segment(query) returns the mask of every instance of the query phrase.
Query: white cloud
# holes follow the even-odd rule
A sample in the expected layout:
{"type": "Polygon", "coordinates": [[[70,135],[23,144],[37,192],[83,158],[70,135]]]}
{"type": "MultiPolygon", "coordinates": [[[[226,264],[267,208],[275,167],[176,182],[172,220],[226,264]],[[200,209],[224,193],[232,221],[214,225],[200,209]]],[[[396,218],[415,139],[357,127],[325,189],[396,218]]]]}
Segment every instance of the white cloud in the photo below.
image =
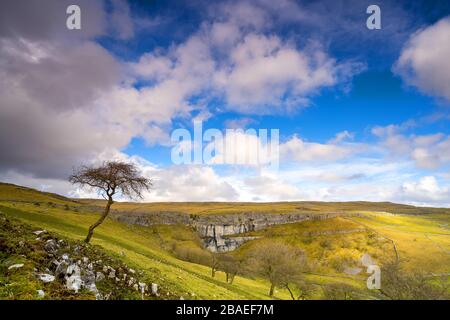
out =
{"type": "Polygon", "coordinates": [[[381,139],[380,142],[381,150],[385,152],[390,156],[396,158],[408,158],[414,161],[418,168],[434,169],[447,164],[450,162],[450,137],[440,133],[425,135],[416,135],[412,134],[408,135],[402,132],[405,128],[400,126],[390,125],[385,127],[376,127],[372,129],[372,133],[381,139]]]}
{"type": "MultiPolygon", "coordinates": [[[[0,147],[0,178],[4,180],[74,196],[96,196],[84,190],[76,190],[64,180],[73,167],[81,163],[98,163],[103,160],[117,159],[136,163],[146,176],[154,178],[155,189],[145,196],[147,201],[178,201],[205,200],[226,201],[251,200],[266,201],[289,200],[386,200],[449,205],[449,189],[433,176],[423,177],[411,166],[412,161],[420,168],[436,168],[450,163],[450,137],[443,134],[423,135],[408,135],[403,132],[407,126],[374,127],[373,133],[380,138],[379,151],[388,152],[392,158],[388,161],[360,157],[368,146],[353,141],[353,133],[344,130],[326,143],[310,141],[295,136],[280,145],[282,168],[277,172],[245,167],[242,172],[223,172],[222,168],[207,166],[177,166],[159,167],[137,156],[131,157],[120,152],[133,137],[142,137],[150,144],[167,144],[173,119],[177,117],[190,118],[193,111],[198,112],[197,119],[212,117],[217,110],[208,110],[209,98],[219,96],[225,100],[228,109],[247,114],[259,114],[288,112],[309,104],[311,97],[323,89],[340,85],[361,69],[361,64],[339,61],[328,55],[323,47],[311,42],[302,46],[269,32],[274,19],[309,19],[294,2],[284,1],[276,9],[271,1],[247,2],[217,5],[222,10],[184,41],[146,53],[133,62],[120,61],[91,39],[111,32],[122,40],[130,39],[135,31],[126,2],[116,0],[108,29],[102,5],[87,3],[82,32],[69,34],[60,30],[65,21],[47,19],[63,8],[67,1],[30,2],[29,9],[44,13],[29,23],[20,17],[22,12],[8,0],[6,9],[0,13],[0,147]]],[[[405,79],[428,93],[449,98],[448,46],[444,36],[448,35],[449,22],[448,18],[413,35],[395,66],[405,79]]],[[[261,146],[255,136],[238,133],[235,138],[249,141],[249,145],[242,144],[231,151],[233,159],[261,146]]],[[[227,123],[233,127],[246,127],[252,120],[242,118],[227,123]]]]}
{"type": "Polygon", "coordinates": [[[219,90],[224,91],[229,109],[245,113],[254,113],[259,114],[292,111],[308,105],[310,96],[314,94],[320,89],[332,86],[349,78],[357,71],[359,65],[347,64],[339,64],[327,55],[321,48],[314,46],[300,50],[293,44],[282,40],[277,36],[267,36],[259,34],[249,33],[229,53],[230,60],[215,74],[215,82],[219,90]]]}
{"type": "Polygon", "coordinates": [[[280,155],[281,159],[290,159],[294,161],[301,162],[310,161],[318,163],[326,161],[334,161],[348,157],[359,152],[363,151],[364,147],[363,145],[353,144],[341,144],[332,142],[330,143],[325,143],[307,142],[297,136],[294,136],[280,146],[280,155]]]}
{"type": "Polygon", "coordinates": [[[242,193],[243,196],[247,195],[249,201],[282,201],[293,200],[298,201],[302,200],[304,196],[299,188],[282,180],[278,175],[263,173],[262,174],[248,177],[244,179],[245,189],[242,193]]]}
{"type": "Polygon", "coordinates": [[[450,101],[450,64],[448,63],[450,55],[450,41],[448,40],[450,35],[450,16],[442,19],[433,25],[420,30],[412,35],[410,39],[403,49],[399,58],[394,67],[394,71],[401,75],[406,82],[417,87],[422,91],[428,94],[444,98],[450,101]]]}
{"type": "Polygon", "coordinates": [[[353,133],[346,130],[343,131],[338,133],[337,133],[334,138],[329,141],[329,143],[333,143],[334,144],[343,142],[347,140],[353,140],[355,135],[353,133]]]}
{"type": "Polygon", "coordinates": [[[160,167],[138,156],[129,156],[123,153],[114,151],[101,154],[94,163],[98,164],[105,160],[116,160],[134,163],[139,169],[143,175],[151,179],[153,183],[153,187],[151,191],[144,194],[144,201],[205,201],[205,199],[211,201],[232,201],[238,199],[239,195],[231,184],[228,183],[225,178],[219,176],[210,166],[196,165],[176,165],[164,167],[160,167]]]}
{"type": "Polygon", "coordinates": [[[407,182],[403,183],[398,193],[397,198],[412,203],[421,205],[428,204],[441,205],[450,206],[450,188],[448,187],[440,186],[437,180],[434,176],[424,176],[418,181],[407,182]]]}

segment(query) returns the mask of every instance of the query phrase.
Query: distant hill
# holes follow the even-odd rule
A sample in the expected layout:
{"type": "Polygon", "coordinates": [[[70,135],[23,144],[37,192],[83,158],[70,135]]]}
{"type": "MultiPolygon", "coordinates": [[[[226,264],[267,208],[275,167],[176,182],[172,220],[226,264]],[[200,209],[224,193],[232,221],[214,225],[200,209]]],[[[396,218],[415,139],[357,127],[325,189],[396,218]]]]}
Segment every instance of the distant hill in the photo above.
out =
{"type": "MultiPolygon", "coordinates": [[[[342,202],[302,201],[282,202],[270,202],[266,203],[256,202],[178,202],[173,198],[174,202],[154,202],[150,203],[140,202],[117,202],[114,206],[115,211],[135,212],[139,213],[168,212],[202,215],[207,214],[223,214],[252,213],[267,213],[282,214],[287,213],[346,212],[368,211],[385,212],[400,214],[411,214],[415,215],[420,214],[450,213],[450,208],[417,207],[412,205],[398,204],[390,202],[370,202],[364,201],[342,202]]],[[[75,199],[69,198],[53,193],[43,192],[30,188],[7,183],[0,182],[0,201],[43,202],[54,202],[57,204],[100,206],[104,206],[104,200],[94,199],[75,199]]]]}
{"type": "Polygon", "coordinates": [[[75,203],[78,201],[53,193],[45,192],[34,189],[13,184],[0,182],[0,201],[15,201],[38,202],[46,201],[63,202],[75,203]]]}

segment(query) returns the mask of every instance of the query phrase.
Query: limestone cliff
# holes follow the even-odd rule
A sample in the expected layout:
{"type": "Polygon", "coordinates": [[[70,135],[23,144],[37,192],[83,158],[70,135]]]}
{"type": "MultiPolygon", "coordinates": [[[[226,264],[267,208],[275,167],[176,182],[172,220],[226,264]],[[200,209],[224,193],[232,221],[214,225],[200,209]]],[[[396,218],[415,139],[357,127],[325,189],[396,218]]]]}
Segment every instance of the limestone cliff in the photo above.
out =
{"type": "Polygon", "coordinates": [[[251,212],[235,214],[221,214],[191,215],[182,213],[168,212],[146,213],[137,213],[115,212],[112,214],[116,219],[122,222],[147,226],[154,224],[180,224],[189,225],[195,229],[203,240],[205,248],[213,252],[226,252],[234,250],[245,242],[251,240],[255,239],[255,237],[243,236],[238,236],[249,232],[263,229],[271,225],[293,223],[309,220],[332,218],[341,214],[337,213],[297,213],[285,214],[255,213],[251,212]]]}

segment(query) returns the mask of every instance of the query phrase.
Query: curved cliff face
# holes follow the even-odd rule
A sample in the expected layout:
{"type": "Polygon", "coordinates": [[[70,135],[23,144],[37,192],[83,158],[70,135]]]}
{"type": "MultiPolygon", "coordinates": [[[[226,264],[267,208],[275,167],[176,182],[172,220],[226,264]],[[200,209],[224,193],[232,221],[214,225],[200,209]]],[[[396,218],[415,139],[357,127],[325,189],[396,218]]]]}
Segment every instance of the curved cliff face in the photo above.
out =
{"type": "Polygon", "coordinates": [[[213,252],[226,252],[234,250],[247,241],[255,239],[255,237],[243,236],[235,236],[242,234],[263,229],[271,225],[293,223],[307,220],[311,220],[333,218],[340,215],[339,213],[317,213],[313,214],[305,213],[280,214],[262,213],[251,213],[228,214],[218,215],[214,214],[197,216],[180,213],[168,212],[146,213],[138,213],[112,212],[113,217],[119,221],[126,223],[147,226],[154,224],[183,224],[192,226],[203,240],[205,248],[213,252]]]}
{"type": "Polygon", "coordinates": [[[212,252],[227,252],[232,251],[236,249],[240,246],[247,241],[253,240],[258,237],[232,237],[230,238],[217,236],[215,237],[209,237],[203,238],[203,241],[205,248],[212,252]]]}
{"type": "Polygon", "coordinates": [[[197,217],[191,224],[203,239],[205,248],[213,252],[228,252],[234,250],[247,241],[255,239],[255,237],[242,236],[241,238],[234,235],[244,234],[249,232],[263,229],[270,225],[292,223],[306,220],[310,217],[304,214],[290,214],[284,215],[247,213],[243,214],[214,215],[197,217]]]}

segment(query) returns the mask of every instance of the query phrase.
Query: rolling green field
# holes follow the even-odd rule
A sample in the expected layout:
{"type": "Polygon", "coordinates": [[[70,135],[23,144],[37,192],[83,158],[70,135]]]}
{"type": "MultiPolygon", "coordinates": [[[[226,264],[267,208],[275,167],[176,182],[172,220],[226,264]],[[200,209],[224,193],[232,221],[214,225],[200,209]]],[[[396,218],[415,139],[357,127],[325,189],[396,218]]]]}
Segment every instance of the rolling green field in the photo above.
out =
{"type": "MultiPolygon", "coordinates": [[[[354,276],[345,273],[345,268],[357,266],[362,255],[368,252],[379,265],[397,255],[409,270],[440,274],[450,273],[450,209],[423,208],[385,203],[372,203],[358,202],[346,203],[287,202],[262,204],[246,203],[115,203],[113,209],[130,213],[137,212],[178,212],[190,214],[227,214],[251,212],[280,213],[305,212],[333,212],[356,213],[359,215],[273,226],[248,235],[259,236],[257,240],[249,241],[232,253],[237,256],[243,255],[264,239],[279,239],[302,249],[306,253],[311,269],[305,276],[311,283],[319,285],[337,283],[344,283],[363,292],[362,298],[378,298],[377,294],[365,289],[365,275],[354,276]]],[[[155,225],[147,227],[124,224],[109,218],[95,230],[92,243],[119,257],[130,266],[142,270],[165,290],[185,299],[268,299],[268,281],[255,277],[237,276],[233,284],[226,283],[224,274],[220,272],[212,279],[209,266],[193,263],[177,258],[172,249],[176,247],[189,248],[194,251],[204,252],[200,238],[190,227],[182,225],[155,225]]],[[[0,212],[40,229],[45,229],[70,239],[81,240],[85,237],[88,228],[97,218],[103,204],[101,200],[75,200],[56,195],[7,184],[0,184],[0,212]]],[[[291,299],[287,290],[277,288],[274,299],[291,299]]],[[[323,298],[319,289],[313,298],[323,298]]]]}

